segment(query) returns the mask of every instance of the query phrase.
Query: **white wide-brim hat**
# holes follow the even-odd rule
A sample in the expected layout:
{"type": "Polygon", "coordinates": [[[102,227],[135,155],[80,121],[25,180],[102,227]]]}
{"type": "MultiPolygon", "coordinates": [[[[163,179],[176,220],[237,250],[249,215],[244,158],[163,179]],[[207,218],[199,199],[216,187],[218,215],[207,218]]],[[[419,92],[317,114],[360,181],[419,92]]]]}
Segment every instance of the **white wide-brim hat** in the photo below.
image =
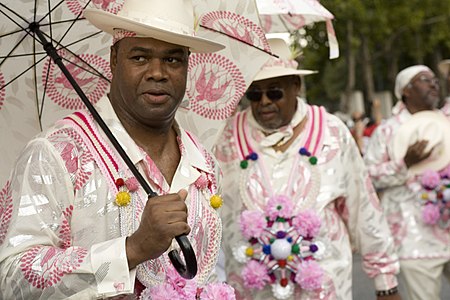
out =
{"type": "Polygon", "coordinates": [[[214,41],[195,36],[195,23],[193,7],[191,0],[126,0],[117,15],[100,9],[89,8],[84,10],[84,16],[88,21],[101,30],[112,35],[115,29],[120,29],[133,32],[139,37],[148,37],[174,44],[189,47],[191,52],[204,53],[208,53],[218,51],[226,47],[214,41]]]}
{"type": "Polygon", "coordinates": [[[308,75],[312,74],[317,73],[317,71],[301,69],[297,69],[298,64],[292,56],[291,52],[288,45],[283,39],[279,38],[271,38],[267,40],[271,49],[272,53],[279,57],[271,57],[267,62],[261,69],[254,78],[253,81],[257,81],[267,79],[292,75],[308,75]]]}
{"type": "Polygon", "coordinates": [[[450,122],[440,110],[434,111],[422,111],[413,114],[409,120],[403,123],[395,134],[393,140],[393,150],[392,154],[395,161],[403,160],[409,146],[420,140],[427,140],[428,142],[425,152],[433,149],[430,157],[410,167],[408,171],[411,175],[420,175],[423,171],[428,170],[440,171],[450,164],[450,122]]]}
{"type": "Polygon", "coordinates": [[[438,68],[440,72],[443,76],[447,76],[449,75],[450,63],[450,59],[447,59],[442,61],[438,64],[438,68]]]}

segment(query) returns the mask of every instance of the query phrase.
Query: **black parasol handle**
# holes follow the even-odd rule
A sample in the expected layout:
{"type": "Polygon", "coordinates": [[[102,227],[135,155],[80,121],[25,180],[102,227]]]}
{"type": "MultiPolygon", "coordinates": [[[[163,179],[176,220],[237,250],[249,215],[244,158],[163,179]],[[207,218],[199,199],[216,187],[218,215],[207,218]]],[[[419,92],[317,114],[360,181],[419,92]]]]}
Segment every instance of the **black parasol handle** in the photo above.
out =
{"type": "MultiPolygon", "coordinates": [[[[35,33],[43,45],[44,49],[47,53],[59,67],[71,84],[85,105],[91,113],[111,142],[133,174],[149,196],[150,197],[158,196],[151,188],[121,146],[95,108],[84,93],[63,63],[61,57],[52,43],[47,41],[46,37],[40,29],[38,23],[31,23],[29,27],[31,31],[35,33]]],[[[194,278],[197,273],[197,262],[195,253],[186,235],[180,235],[175,238],[179,245],[184,257],[186,265],[182,260],[178,251],[174,250],[170,251],[168,255],[173,265],[177,271],[183,278],[190,279],[194,278]]]]}

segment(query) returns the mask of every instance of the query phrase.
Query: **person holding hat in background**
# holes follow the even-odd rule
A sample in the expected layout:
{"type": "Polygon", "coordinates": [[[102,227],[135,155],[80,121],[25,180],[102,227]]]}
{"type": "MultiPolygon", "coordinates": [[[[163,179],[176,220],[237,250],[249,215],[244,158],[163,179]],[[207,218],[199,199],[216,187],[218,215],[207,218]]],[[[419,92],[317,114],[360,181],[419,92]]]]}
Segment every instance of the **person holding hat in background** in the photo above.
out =
{"type": "Polygon", "coordinates": [[[393,116],[378,126],[371,138],[364,157],[372,180],[380,195],[381,204],[388,220],[400,260],[400,274],[404,281],[406,290],[410,300],[439,299],[442,273],[450,280],[450,207],[446,204],[450,199],[449,181],[450,145],[450,124],[448,120],[437,107],[439,100],[439,88],[438,79],[429,67],[422,65],[413,65],[398,73],[395,84],[395,95],[399,100],[393,110],[393,116]]]}
{"type": "Polygon", "coordinates": [[[220,191],[220,172],[211,153],[205,150],[196,138],[178,126],[173,117],[185,93],[189,52],[213,52],[224,48],[221,44],[195,36],[193,6],[190,0],[126,0],[118,15],[95,9],[86,9],[84,16],[95,26],[113,36],[110,65],[113,76],[109,94],[96,104],[98,111],[141,174],[159,196],[149,197],[123,162],[90,114],[85,111],[80,111],[62,120],[28,144],[18,160],[9,183],[6,187],[0,234],[0,299],[94,299],[128,295],[132,299],[194,299],[198,294],[205,299],[210,292],[226,294],[228,299],[234,299],[233,289],[223,284],[208,285],[218,257],[221,238],[221,222],[217,211],[220,191]],[[196,278],[186,281],[175,270],[167,256],[175,237],[187,233],[197,258],[198,268],[196,278]]]}
{"type": "Polygon", "coordinates": [[[249,107],[237,113],[229,120],[221,140],[216,146],[215,154],[223,169],[223,190],[224,206],[221,211],[224,228],[223,250],[225,255],[226,281],[234,287],[237,299],[352,299],[352,244],[363,255],[364,268],[370,278],[374,279],[377,299],[399,299],[396,276],[399,266],[388,225],[379,207],[379,202],[355,142],[345,124],[336,117],[326,112],[324,108],[309,105],[298,96],[301,85],[301,75],[312,74],[311,70],[299,70],[286,42],[281,39],[268,39],[271,49],[280,58],[271,58],[256,76],[245,94],[250,103],[249,107]]]}

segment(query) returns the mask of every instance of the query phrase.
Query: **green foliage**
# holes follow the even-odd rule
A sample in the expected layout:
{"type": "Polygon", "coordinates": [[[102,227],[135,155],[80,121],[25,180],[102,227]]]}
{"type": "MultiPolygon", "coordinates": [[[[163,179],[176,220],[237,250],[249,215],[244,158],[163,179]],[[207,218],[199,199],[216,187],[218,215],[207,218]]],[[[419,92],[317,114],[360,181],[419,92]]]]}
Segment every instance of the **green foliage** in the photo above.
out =
{"type": "MultiPolygon", "coordinates": [[[[387,89],[392,90],[393,78],[388,76],[389,70],[399,70],[410,65],[421,63],[428,65],[437,72],[436,66],[440,59],[450,58],[450,1],[431,0],[323,0],[321,2],[335,17],[333,23],[338,40],[341,54],[339,58],[331,61],[328,57],[327,41],[324,22],[319,22],[310,27],[306,28],[306,36],[297,33],[292,34],[295,39],[304,38],[308,40],[308,44],[303,50],[303,57],[300,63],[303,68],[318,70],[319,74],[309,76],[305,78],[307,89],[307,99],[313,103],[326,103],[331,107],[335,107],[340,95],[345,89],[347,82],[348,67],[346,56],[348,50],[352,49],[356,60],[356,88],[365,89],[362,80],[363,64],[372,64],[374,81],[376,90],[387,89]],[[363,61],[361,54],[361,36],[368,37],[371,61],[363,61]],[[353,34],[348,44],[347,39],[347,27],[349,20],[353,26],[353,34]]],[[[300,47],[298,43],[293,47],[300,47]]]]}

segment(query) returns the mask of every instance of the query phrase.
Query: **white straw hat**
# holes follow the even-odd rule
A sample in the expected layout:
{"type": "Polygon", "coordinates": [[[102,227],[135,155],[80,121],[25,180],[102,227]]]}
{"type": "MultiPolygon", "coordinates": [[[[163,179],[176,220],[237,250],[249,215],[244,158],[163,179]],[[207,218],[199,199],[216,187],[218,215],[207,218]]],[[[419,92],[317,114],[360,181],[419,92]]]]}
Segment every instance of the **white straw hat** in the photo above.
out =
{"type": "Polygon", "coordinates": [[[403,160],[409,146],[420,140],[428,140],[428,144],[425,151],[429,151],[433,149],[432,153],[430,157],[410,167],[408,171],[413,175],[417,175],[426,170],[440,171],[450,163],[450,122],[440,110],[433,111],[422,111],[413,114],[409,120],[402,124],[394,136],[393,141],[393,160],[398,161],[403,160]]]}
{"type": "Polygon", "coordinates": [[[117,15],[110,13],[100,9],[89,8],[84,11],[84,16],[88,21],[101,30],[113,35],[114,29],[121,29],[133,32],[140,37],[148,37],[174,44],[189,47],[191,52],[201,52],[205,53],[218,51],[226,47],[225,46],[210,40],[195,36],[195,22],[193,6],[191,0],[125,0],[122,8],[117,15]]]}
{"type": "Polygon", "coordinates": [[[272,78],[293,75],[308,75],[313,74],[318,72],[316,71],[300,69],[297,69],[298,64],[292,55],[288,45],[283,39],[279,38],[271,38],[267,40],[273,53],[279,57],[277,58],[272,56],[266,63],[255,77],[253,80],[256,81],[272,78]]]}

